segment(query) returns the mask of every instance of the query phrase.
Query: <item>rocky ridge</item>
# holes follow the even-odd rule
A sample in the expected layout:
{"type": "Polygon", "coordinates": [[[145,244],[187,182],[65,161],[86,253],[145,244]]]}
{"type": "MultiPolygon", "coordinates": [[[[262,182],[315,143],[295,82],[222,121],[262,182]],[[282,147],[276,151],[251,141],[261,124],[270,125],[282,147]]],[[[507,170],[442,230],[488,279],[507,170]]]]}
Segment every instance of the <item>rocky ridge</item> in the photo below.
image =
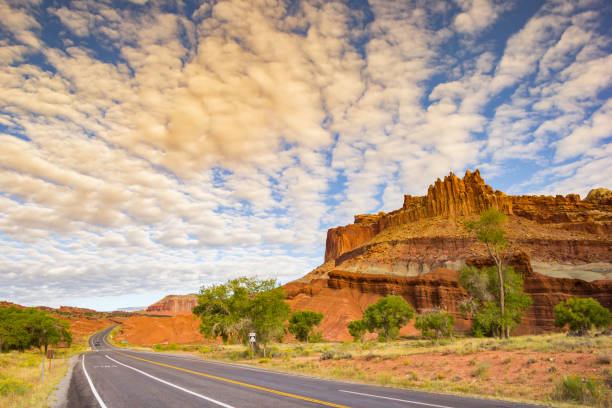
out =
{"type": "MultiPolygon", "coordinates": [[[[550,196],[510,196],[487,185],[477,170],[467,172],[462,180],[452,173],[430,186],[425,196],[405,196],[402,208],[389,213],[357,215],[353,224],[329,229],[327,237],[324,263],[300,280],[285,285],[292,309],[309,309],[324,313],[325,317],[321,327],[329,339],[345,340],[350,338],[346,329],[348,321],[360,318],[366,307],[387,294],[401,294],[419,311],[440,307],[456,315],[458,330],[468,329],[470,322],[460,319],[457,307],[466,294],[457,282],[458,270],[465,264],[484,264],[488,261],[486,248],[469,234],[462,225],[465,220],[476,218],[484,209],[495,208],[508,215],[507,236],[511,245],[507,253],[513,254],[509,262],[524,275],[526,291],[535,301],[515,333],[536,333],[554,330],[552,310],[555,304],[572,296],[585,296],[597,298],[602,305],[612,309],[612,198],[610,189],[593,189],[583,201],[577,194],[550,196]]],[[[415,331],[409,327],[404,331],[415,331]]]]}
{"type": "Polygon", "coordinates": [[[369,273],[387,273],[414,276],[442,267],[458,269],[469,256],[485,255],[485,248],[469,235],[462,225],[466,219],[474,218],[485,209],[495,208],[507,214],[509,218],[507,235],[512,246],[526,251],[533,260],[537,272],[548,274],[550,263],[568,266],[571,275],[597,277],[592,270],[603,271],[601,278],[612,278],[612,193],[606,189],[593,190],[583,201],[577,194],[550,196],[510,196],[487,185],[477,170],[473,172],[468,171],[462,180],[452,173],[443,180],[438,179],[429,189],[426,196],[414,197],[406,194],[402,208],[392,212],[375,215],[357,215],[353,224],[329,229],[327,236],[324,268],[317,270],[306,278],[325,277],[325,273],[332,269],[369,273]]]}
{"type": "Polygon", "coordinates": [[[157,302],[147,307],[145,311],[151,314],[176,316],[177,315],[191,315],[193,307],[197,305],[198,296],[195,294],[188,294],[186,295],[169,295],[157,302]]]}

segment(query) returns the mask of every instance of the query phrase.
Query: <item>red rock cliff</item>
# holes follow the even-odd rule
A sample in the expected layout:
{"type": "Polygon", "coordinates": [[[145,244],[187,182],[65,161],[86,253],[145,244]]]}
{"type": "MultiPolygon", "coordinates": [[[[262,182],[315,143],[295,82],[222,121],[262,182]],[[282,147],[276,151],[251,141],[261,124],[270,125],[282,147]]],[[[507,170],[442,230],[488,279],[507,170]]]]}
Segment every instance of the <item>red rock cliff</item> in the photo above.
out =
{"type": "Polygon", "coordinates": [[[596,189],[582,202],[577,194],[550,196],[509,196],[500,191],[496,191],[484,182],[478,169],[474,172],[467,171],[462,180],[452,173],[443,180],[438,179],[434,184],[429,186],[426,196],[404,196],[404,203],[401,209],[385,214],[356,216],[354,224],[328,229],[324,262],[329,262],[362,245],[390,227],[410,224],[440,216],[452,223],[455,218],[474,216],[489,208],[495,208],[518,220],[531,221],[539,225],[555,225],[562,229],[572,231],[581,231],[592,234],[605,235],[612,235],[612,193],[606,189],[596,189]]]}
{"type": "Polygon", "coordinates": [[[153,314],[168,315],[185,315],[192,314],[193,307],[197,305],[197,300],[198,298],[196,294],[190,294],[186,295],[168,295],[158,302],[146,308],[146,312],[153,314]]]}
{"type": "MultiPolygon", "coordinates": [[[[321,326],[328,340],[345,340],[350,338],[346,327],[351,320],[360,318],[365,308],[381,297],[391,294],[402,296],[419,312],[439,308],[444,309],[455,316],[457,331],[467,331],[472,323],[461,318],[458,307],[468,295],[458,282],[458,271],[440,268],[426,274],[411,277],[377,274],[366,274],[336,270],[329,272],[329,279],[316,279],[309,283],[292,282],[285,287],[288,298],[294,309],[306,308],[324,313],[324,320],[321,326]]],[[[595,298],[605,307],[612,310],[612,280],[587,282],[577,279],[554,278],[535,273],[532,269],[528,255],[523,252],[516,252],[507,262],[524,276],[524,292],[533,298],[533,305],[525,314],[520,324],[512,334],[535,334],[555,331],[553,309],[556,304],[574,296],[595,298]]],[[[469,258],[467,263],[478,267],[490,266],[490,258],[469,258]]]]}

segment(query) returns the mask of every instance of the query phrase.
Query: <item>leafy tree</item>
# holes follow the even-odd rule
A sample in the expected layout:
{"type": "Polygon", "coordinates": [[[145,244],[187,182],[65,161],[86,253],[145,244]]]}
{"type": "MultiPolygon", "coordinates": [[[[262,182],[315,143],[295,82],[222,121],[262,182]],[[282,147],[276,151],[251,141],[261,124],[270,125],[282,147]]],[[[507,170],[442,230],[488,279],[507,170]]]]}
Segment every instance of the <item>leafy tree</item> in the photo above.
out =
{"type": "Polygon", "coordinates": [[[567,324],[570,330],[579,334],[583,334],[594,327],[601,328],[607,328],[612,322],[612,316],[609,310],[600,305],[598,301],[592,298],[579,298],[575,297],[559,303],[554,308],[555,326],[559,327],[563,327],[567,324]]]}
{"type": "Polygon", "coordinates": [[[312,334],[314,326],[318,326],[321,322],[323,318],[323,314],[308,310],[301,311],[297,311],[292,313],[289,320],[288,330],[300,341],[305,341],[308,343],[310,335],[312,334]]]}
{"type": "Polygon", "coordinates": [[[380,299],[374,304],[369,306],[366,310],[363,316],[363,320],[369,332],[377,331],[379,335],[379,341],[388,341],[397,337],[400,328],[406,324],[414,315],[414,310],[401,296],[390,295],[380,299]]]}
{"type": "Polygon", "coordinates": [[[289,306],[284,302],[285,296],[283,289],[278,286],[275,279],[261,280],[255,278],[242,277],[230,280],[223,284],[214,285],[201,289],[198,299],[198,304],[193,308],[193,313],[201,318],[200,332],[209,338],[221,337],[224,342],[246,343],[250,332],[256,332],[258,341],[265,345],[272,339],[281,339],[284,332],[284,323],[290,313],[289,306]]]}
{"type": "MultiPolygon", "coordinates": [[[[465,222],[464,226],[469,231],[474,232],[478,240],[486,245],[489,255],[495,263],[498,277],[500,315],[505,316],[504,268],[502,256],[501,252],[509,246],[505,236],[504,226],[507,221],[507,216],[494,208],[491,208],[482,212],[478,220],[465,222]]],[[[509,329],[503,325],[503,320],[500,320],[502,324],[501,331],[503,336],[509,338],[509,329]]]]}
{"type": "Polygon", "coordinates": [[[25,309],[26,316],[25,321],[25,328],[30,337],[30,344],[40,349],[46,354],[49,345],[57,345],[61,340],[71,345],[72,339],[71,333],[69,329],[68,322],[59,320],[53,317],[44,311],[33,308],[25,309]]]}
{"type": "MultiPolygon", "coordinates": [[[[285,328],[284,324],[290,312],[289,305],[284,301],[285,297],[284,289],[277,287],[275,281],[269,285],[263,285],[260,289],[250,300],[250,305],[247,309],[248,320],[250,319],[252,328],[257,334],[257,338],[258,342],[264,345],[264,356],[266,345],[272,340],[281,342],[285,332],[285,328]]],[[[248,337],[248,332],[244,334],[248,337]]]]}
{"type": "Polygon", "coordinates": [[[30,337],[25,328],[25,314],[23,309],[12,306],[8,307],[0,307],[0,351],[5,352],[14,349],[22,351],[30,346],[30,337]]]}
{"type": "Polygon", "coordinates": [[[510,267],[504,268],[503,272],[505,299],[505,306],[503,315],[499,306],[501,300],[498,276],[496,268],[487,268],[479,269],[472,267],[465,267],[460,270],[459,283],[470,294],[469,298],[461,304],[461,312],[473,318],[472,332],[477,336],[494,335],[501,337],[508,334],[513,327],[520,322],[524,311],[530,307],[532,299],[523,293],[523,278],[510,267]]]}
{"type": "Polygon", "coordinates": [[[427,313],[422,314],[416,317],[415,326],[418,330],[421,330],[423,336],[438,339],[441,337],[452,337],[454,333],[454,317],[444,311],[434,310],[427,313]]]}
{"type": "Polygon", "coordinates": [[[32,346],[39,348],[46,353],[47,349],[49,345],[57,345],[60,341],[64,341],[70,344],[72,340],[71,334],[67,322],[55,318],[46,312],[33,308],[24,309],[13,307],[0,307],[0,350],[5,351],[16,349],[22,351],[32,346]]]}
{"type": "Polygon", "coordinates": [[[363,320],[355,320],[350,322],[348,326],[348,330],[350,334],[354,339],[355,342],[359,341],[362,342],[365,334],[367,330],[367,326],[363,320]]]}

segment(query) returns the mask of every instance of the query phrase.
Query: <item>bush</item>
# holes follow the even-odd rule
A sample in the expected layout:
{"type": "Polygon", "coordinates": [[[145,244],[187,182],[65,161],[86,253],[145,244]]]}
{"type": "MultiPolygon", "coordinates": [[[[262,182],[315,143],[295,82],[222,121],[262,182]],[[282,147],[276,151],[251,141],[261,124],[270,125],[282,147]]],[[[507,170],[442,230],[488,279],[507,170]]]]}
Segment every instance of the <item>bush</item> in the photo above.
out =
{"type": "Polygon", "coordinates": [[[154,350],[159,351],[178,351],[179,347],[178,344],[174,343],[163,345],[165,344],[158,344],[154,345],[154,350]]]}
{"type": "Polygon", "coordinates": [[[454,317],[443,311],[436,310],[417,316],[415,324],[415,328],[421,331],[423,337],[433,338],[438,339],[442,337],[452,337],[454,332],[454,317]]]}
{"type": "Polygon", "coordinates": [[[350,322],[348,326],[348,330],[350,334],[353,338],[355,342],[360,341],[358,342],[362,342],[365,334],[367,330],[367,326],[363,320],[355,320],[350,322]]]}
{"type": "Polygon", "coordinates": [[[489,376],[489,370],[490,366],[487,362],[483,362],[479,364],[478,365],[471,373],[472,377],[478,377],[483,379],[487,379],[489,376]]]}
{"type": "Polygon", "coordinates": [[[318,326],[321,322],[323,318],[323,314],[307,310],[303,310],[301,311],[297,311],[292,313],[289,319],[288,331],[295,336],[297,340],[309,342],[309,338],[313,335],[313,330],[314,326],[318,326]]]}
{"type": "Polygon", "coordinates": [[[594,378],[588,379],[583,379],[577,376],[567,376],[557,383],[551,396],[553,400],[567,402],[572,402],[592,406],[609,406],[612,401],[610,393],[605,386],[600,380],[594,378]]]}
{"type": "Polygon", "coordinates": [[[319,343],[324,341],[323,339],[323,335],[322,331],[314,331],[311,335],[309,339],[310,343],[319,343]]]}
{"type": "Polygon", "coordinates": [[[611,358],[609,354],[601,354],[596,357],[596,362],[599,364],[610,364],[611,362],[611,358]]]}
{"type": "Polygon", "coordinates": [[[560,327],[567,325],[571,331],[580,335],[585,333],[594,327],[601,328],[607,328],[612,322],[612,315],[609,310],[601,306],[598,301],[592,298],[577,298],[575,297],[559,303],[554,308],[555,322],[555,326],[560,327]]]}
{"type": "Polygon", "coordinates": [[[326,360],[330,360],[334,358],[334,352],[330,350],[326,350],[322,352],[320,358],[321,361],[326,360]]]}
{"type": "Polygon", "coordinates": [[[410,321],[414,315],[414,310],[401,296],[389,295],[380,299],[376,303],[369,306],[364,313],[363,320],[371,333],[377,330],[379,341],[388,341],[397,337],[399,333],[400,328],[410,321]]]}
{"type": "Polygon", "coordinates": [[[30,383],[9,377],[5,378],[0,378],[0,395],[4,396],[12,394],[15,395],[22,395],[34,386],[30,383]]]}

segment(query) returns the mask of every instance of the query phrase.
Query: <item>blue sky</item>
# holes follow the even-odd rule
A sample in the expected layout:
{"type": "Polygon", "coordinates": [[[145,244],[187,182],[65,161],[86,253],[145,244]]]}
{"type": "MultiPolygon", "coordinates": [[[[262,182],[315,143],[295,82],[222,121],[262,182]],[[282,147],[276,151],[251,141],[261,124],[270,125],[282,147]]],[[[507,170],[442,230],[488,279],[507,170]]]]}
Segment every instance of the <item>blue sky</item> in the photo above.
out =
{"type": "Polygon", "coordinates": [[[512,194],[586,194],[591,187],[609,187],[612,162],[612,6],[606,1],[494,1],[488,0],[332,2],[328,1],[98,1],[0,0],[0,229],[0,298],[23,304],[73,305],[103,309],[150,304],[165,294],[195,292],[202,285],[242,275],[274,276],[283,282],[298,278],[322,262],[326,228],[351,222],[353,215],[401,208],[404,194],[425,194],[428,184],[449,173],[479,168],[489,185],[512,194]]]}

